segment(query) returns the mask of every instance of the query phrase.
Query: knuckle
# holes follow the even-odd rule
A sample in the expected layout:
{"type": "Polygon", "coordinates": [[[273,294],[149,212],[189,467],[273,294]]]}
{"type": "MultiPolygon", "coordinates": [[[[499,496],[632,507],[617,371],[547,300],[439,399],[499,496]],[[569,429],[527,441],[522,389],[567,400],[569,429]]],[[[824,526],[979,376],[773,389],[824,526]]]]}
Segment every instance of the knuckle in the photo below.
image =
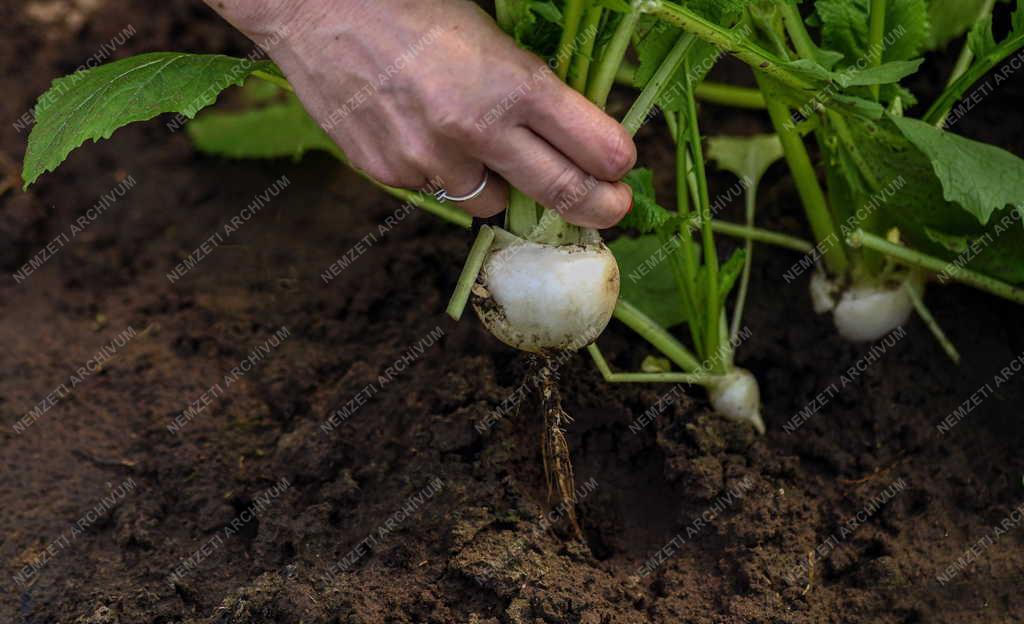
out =
{"type": "Polygon", "coordinates": [[[374,159],[358,167],[372,178],[385,185],[402,188],[417,188],[422,185],[423,177],[412,168],[397,166],[391,162],[381,159],[374,159]]]}
{"type": "Polygon", "coordinates": [[[608,169],[613,180],[618,180],[631,170],[636,162],[637,154],[635,145],[629,136],[618,124],[609,140],[610,148],[606,156],[608,169]]]}
{"type": "Polygon", "coordinates": [[[422,172],[435,172],[440,173],[438,170],[439,166],[438,162],[439,160],[432,149],[428,146],[421,143],[412,142],[402,148],[404,153],[403,158],[407,165],[406,169],[411,169],[422,172]]]}
{"type": "Polygon", "coordinates": [[[440,134],[450,139],[462,142],[474,142],[478,140],[480,131],[477,127],[479,121],[473,113],[451,104],[434,106],[432,123],[440,134]]]}
{"type": "Polygon", "coordinates": [[[572,168],[567,168],[554,177],[547,185],[544,192],[548,207],[561,215],[576,207],[588,193],[588,183],[592,178],[583,177],[578,171],[572,168]]]}

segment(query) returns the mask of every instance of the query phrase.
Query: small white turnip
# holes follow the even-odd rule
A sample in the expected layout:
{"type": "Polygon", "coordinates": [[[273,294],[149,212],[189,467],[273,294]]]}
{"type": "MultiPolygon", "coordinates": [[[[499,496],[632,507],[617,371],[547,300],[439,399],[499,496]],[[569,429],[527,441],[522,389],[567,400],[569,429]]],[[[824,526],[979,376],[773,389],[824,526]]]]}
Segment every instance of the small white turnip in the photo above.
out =
{"type": "Polygon", "coordinates": [[[495,337],[516,349],[537,353],[579,349],[592,342],[606,327],[612,316],[618,296],[620,279],[618,265],[610,250],[601,242],[555,246],[520,240],[492,252],[485,260],[473,293],[473,305],[482,322],[495,337]]]}
{"type": "Polygon", "coordinates": [[[759,386],[757,380],[751,372],[742,368],[733,368],[709,387],[709,395],[713,409],[723,416],[732,420],[749,423],[761,434],[765,434],[766,428],[760,412],[761,406],[759,386]]]}

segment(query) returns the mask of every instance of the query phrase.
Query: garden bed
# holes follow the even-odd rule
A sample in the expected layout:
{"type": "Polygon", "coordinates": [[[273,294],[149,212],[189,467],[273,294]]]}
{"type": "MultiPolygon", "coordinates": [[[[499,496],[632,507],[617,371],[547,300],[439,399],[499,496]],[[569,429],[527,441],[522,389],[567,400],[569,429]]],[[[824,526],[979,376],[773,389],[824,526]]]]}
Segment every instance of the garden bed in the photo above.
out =
{"type": "MultiPolygon", "coordinates": [[[[455,324],[442,314],[470,240],[463,231],[401,206],[325,156],[291,162],[233,163],[196,155],[186,136],[155,122],[120,130],[111,140],[75,153],[61,171],[0,198],[0,343],[0,453],[4,459],[0,485],[0,620],[15,622],[383,622],[786,623],[1009,622],[1023,621],[1024,526],[995,531],[1024,501],[1023,376],[995,387],[994,377],[1024,351],[1020,307],[962,287],[935,288],[928,300],[964,356],[962,367],[952,365],[918,319],[890,346],[851,345],[836,340],[830,318],[813,315],[803,278],[788,286],[781,277],[798,257],[758,245],[746,324],[752,332],[738,359],[761,380],[767,436],[711,416],[704,399],[661,386],[608,386],[587,357],[577,356],[561,369],[584,544],[542,520],[549,510],[539,445],[542,423],[530,399],[495,418],[531,372],[531,363],[485,334],[476,320],[455,324]],[[126,178],[133,187],[20,283],[9,276],[126,178]],[[166,275],[283,175],[288,185],[178,280],[166,275]],[[994,390],[946,433],[938,427],[987,382],[994,390]],[[69,388],[29,422],[24,417],[63,384],[69,388]],[[347,268],[322,278],[333,262],[348,257],[347,268]],[[95,371],[87,363],[112,352],[95,371]]],[[[0,56],[4,64],[0,152],[20,163],[27,135],[12,126],[54,77],[72,70],[130,24],[137,31],[113,56],[168,49],[246,54],[252,47],[198,2],[170,1],[151,8],[115,0],[81,4],[81,20],[51,22],[10,3],[0,8],[0,56]]],[[[1006,84],[959,122],[958,131],[1022,153],[1021,83],[1006,84]]],[[[802,234],[795,192],[777,167],[764,183],[759,220],[766,227],[802,234]]],[[[707,107],[706,135],[765,131],[760,116],[707,107]]],[[[645,354],[629,347],[627,332],[614,322],[600,343],[616,367],[636,369],[645,354]]],[[[649,127],[639,137],[647,161],[670,153],[649,127]]],[[[721,174],[712,178],[712,195],[734,183],[721,174]]]]}

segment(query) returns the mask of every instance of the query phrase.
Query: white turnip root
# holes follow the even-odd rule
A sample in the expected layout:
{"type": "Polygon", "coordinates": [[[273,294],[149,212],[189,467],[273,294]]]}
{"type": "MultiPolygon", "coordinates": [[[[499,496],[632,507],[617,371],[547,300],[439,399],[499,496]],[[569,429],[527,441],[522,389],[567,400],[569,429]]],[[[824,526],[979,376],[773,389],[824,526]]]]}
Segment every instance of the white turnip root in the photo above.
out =
{"type": "Polygon", "coordinates": [[[759,386],[754,375],[745,369],[736,367],[722,376],[712,385],[708,389],[712,406],[716,412],[732,420],[750,423],[760,434],[764,434],[766,430],[760,411],[761,406],[759,386]]]}
{"type": "Polygon", "coordinates": [[[815,309],[820,314],[832,311],[835,326],[842,337],[853,342],[867,342],[878,340],[906,322],[913,311],[913,302],[906,288],[917,286],[909,282],[910,278],[894,284],[855,284],[841,291],[837,301],[835,295],[841,290],[823,274],[817,273],[811,278],[811,294],[815,309]]]}
{"type": "Polygon", "coordinates": [[[601,241],[557,246],[519,240],[491,252],[485,261],[473,291],[473,305],[482,322],[495,337],[516,349],[536,353],[548,353],[582,348],[594,340],[605,328],[612,316],[619,293],[619,268],[611,252],[601,241]]]}

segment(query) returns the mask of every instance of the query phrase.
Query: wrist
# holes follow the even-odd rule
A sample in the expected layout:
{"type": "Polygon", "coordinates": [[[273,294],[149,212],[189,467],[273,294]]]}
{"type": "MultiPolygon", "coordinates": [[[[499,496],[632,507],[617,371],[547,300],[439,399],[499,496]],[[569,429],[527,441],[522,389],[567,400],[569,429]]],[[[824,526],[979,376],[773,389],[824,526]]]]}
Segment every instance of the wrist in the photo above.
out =
{"type": "Polygon", "coordinates": [[[208,5],[241,32],[258,44],[268,41],[279,41],[283,39],[296,39],[328,16],[348,13],[357,14],[359,5],[366,5],[362,0],[204,0],[208,5]]]}

